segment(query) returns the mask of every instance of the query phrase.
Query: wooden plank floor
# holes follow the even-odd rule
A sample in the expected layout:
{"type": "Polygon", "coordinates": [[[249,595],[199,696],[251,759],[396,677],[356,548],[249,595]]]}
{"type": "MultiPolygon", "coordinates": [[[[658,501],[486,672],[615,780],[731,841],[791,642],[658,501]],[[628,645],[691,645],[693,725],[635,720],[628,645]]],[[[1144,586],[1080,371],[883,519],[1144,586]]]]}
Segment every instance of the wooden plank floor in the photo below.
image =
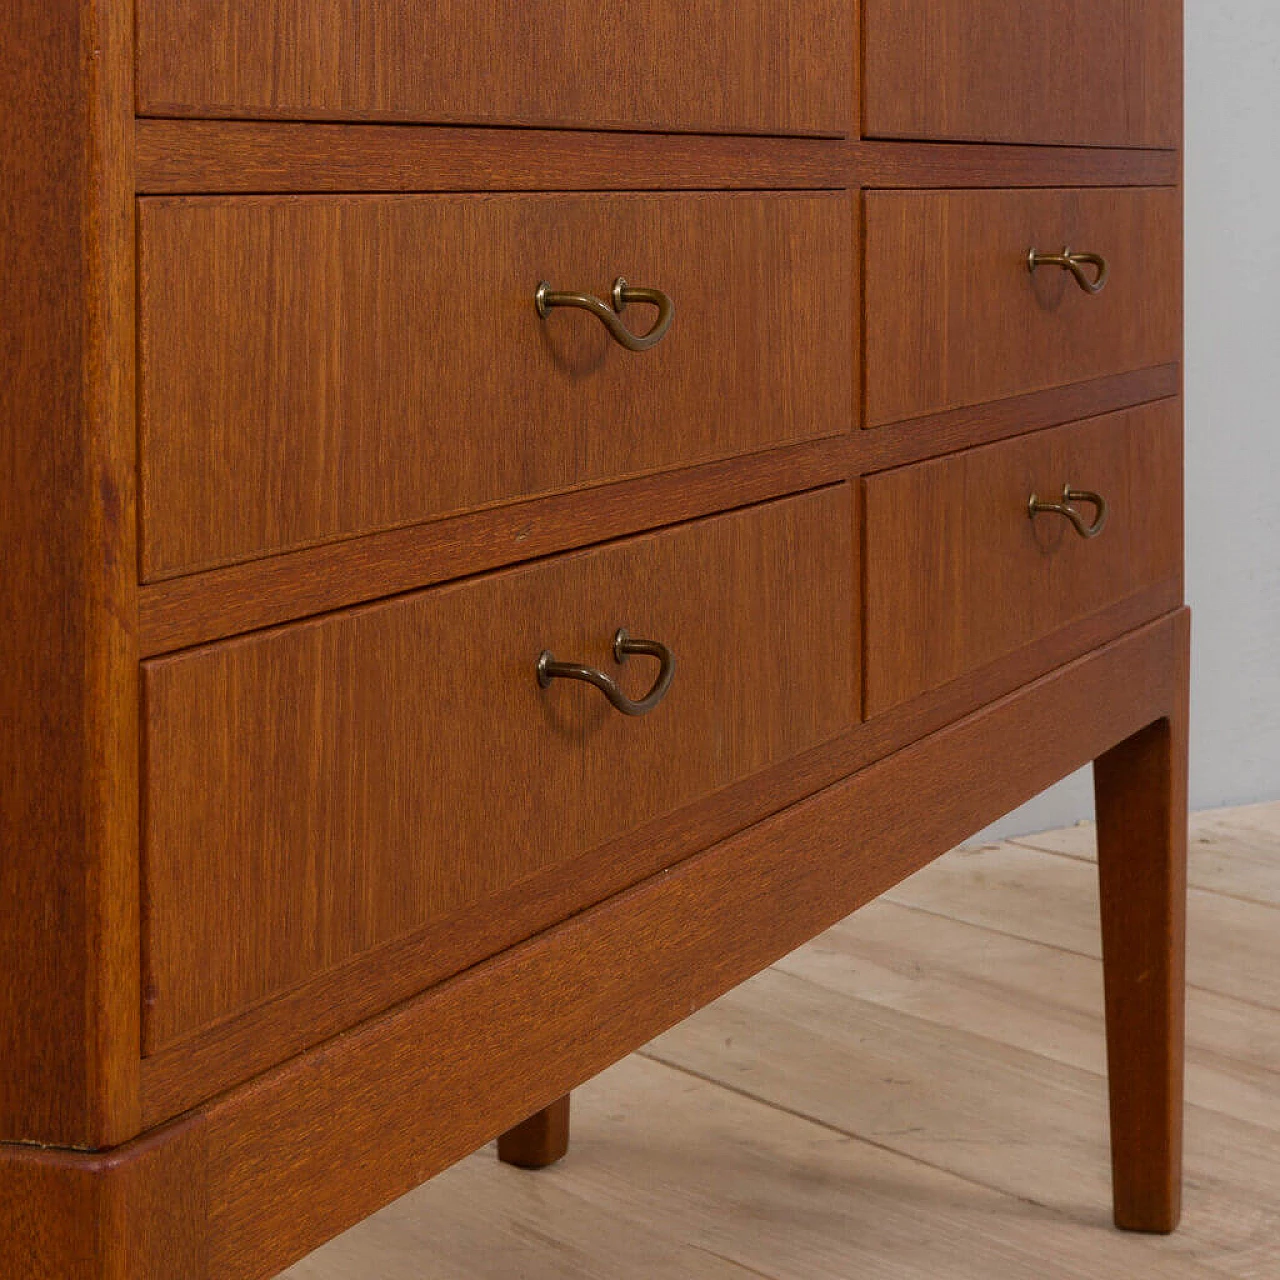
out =
{"type": "Polygon", "coordinates": [[[1133,1236],[1111,1230],[1093,828],[1087,825],[998,845],[957,850],[579,1091],[570,1154],[558,1167],[532,1175],[501,1166],[490,1147],[291,1268],[290,1280],[851,1280],[923,1280],[1280,1278],[1280,808],[1279,804],[1201,814],[1193,819],[1190,852],[1187,1188],[1183,1227],[1171,1238],[1133,1236]]]}

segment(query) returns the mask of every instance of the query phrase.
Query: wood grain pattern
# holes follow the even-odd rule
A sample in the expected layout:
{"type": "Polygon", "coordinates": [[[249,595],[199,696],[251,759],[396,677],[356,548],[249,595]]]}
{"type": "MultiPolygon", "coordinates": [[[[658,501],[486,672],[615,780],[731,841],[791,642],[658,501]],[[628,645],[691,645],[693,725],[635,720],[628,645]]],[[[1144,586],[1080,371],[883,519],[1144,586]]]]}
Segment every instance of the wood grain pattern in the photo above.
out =
{"type": "Polygon", "coordinates": [[[155,1125],[423,990],[426,986],[492,954],[507,939],[530,935],[547,919],[562,919],[575,907],[594,904],[796,802],[1137,627],[1177,608],[1182,600],[1181,580],[1174,579],[1133,596],[854,728],[852,732],[719,791],[707,799],[639,827],[574,860],[555,865],[496,896],[386,946],[357,957],[229,1021],[214,1026],[142,1061],[144,1121],[155,1125]]]}
{"type": "MultiPolygon", "coordinates": [[[[257,1280],[498,1133],[510,1158],[542,1165],[565,1149],[569,1089],[1067,771],[1097,757],[1118,1222],[1166,1231],[1178,1213],[1187,655],[1179,552],[1180,104],[1177,1],[1015,0],[664,4],[458,7],[439,0],[19,0],[0,23],[0,141],[5,148],[5,378],[0,389],[0,523],[6,624],[0,642],[0,1275],[18,1280],[257,1280]],[[1015,492],[1040,464],[1116,497],[1112,530],[1091,548],[1010,545],[971,533],[991,489],[1015,492]],[[616,625],[672,642],[680,664],[672,696],[649,720],[624,722],[581,685],[537,689],[530,670],[540,647],[607,667],[616,625]],[[604,294],[618,273],[676,295],[676,329],[654,353],[623,356],[578,312],[534,319],[536,280],[604,294]],[[1024,272],[1027,247],[1107,252],[1112,284],[1090,300],[1060,274],[1024,272]],[[862,723],[862,637],[887,675],[866,671],[870,720],[862,723]],[[877,613],[862,624],[862,535],[877,613]],[[865,42],[867,120],[858,119],[865,42]]],[[[1233,901],[1247,939],[1269,935],[1271,907],[1233,901]]],[[[1221,979],[1236,957],[1211,950],[1196,968],[1221,979]]],[[[621,674],[638,693],[653,666],[633,661],[621,674]]]]}
{"type": "MultiPolygon", "coordinates": [[[[147,989],[143,1044],[147,1052],[521,882],[531,875],[840,733],[856,718],[852,513],[848,485],[280,631],[149,663],[145,667],[144,961],[147,989]],[[622,718],[593,689],[560,683],[541,691],[533,675],[540,651],[617,672],[609,647],[617,627],[670,644],[680,667],[667,702],[644,720],[622,718]]],[[[635,697],[653,682],[653,663],[636,659],[618,677],[635,697]]]]}
{"type": "Polygon", "coordinates": [[[1182,1216],[1187,870],[1188,708],[1189,656],[1182,652],[1188,675],[1178,682],[1182,692],[1170,715],[1110,750],[1094,763],[1101,921],[1105,981],[1115,1221],[1118,1227],[1159,1233],[1171,1233],[1182,1216]]]}
{"type": "MultiPolygon", "coordinates": [[[[846,194],[503,196],[145,200],[140,213],[141,467],[144,577],[161,577],[520,498],[846,432],[852,424],[853,202],[846,194]],[[615,344],[595,317],[563,308],[540,320],[532,301],[539,281],[604,297],[622,273],[633,283],[664,287],[676,302],[674,327],[659,346],[638,356],[615,344]]],[[[650,307],[634,307],[627,322],[642,332],[653,322],[650,307]]]]}
{"type": "Polygon", "coordinates": [[[138,102],[141,115],[316,119],[364,119],[732,133],[844,134],[850,129],[854,95],[851,8],[837,0],[802,0],[783,6],[764,0],[742,0],[730,14],[715,0],[700,0],[675,8],[658,0],[640,0],[616,16],[588,0],[566,0],[552,20],[536,9],[496,0],[460,8],[443,0],[415,0],[371,7],[356,0],[140,0],[138,8],[138,102]]]}
{"type": "MultiPolygon", "coordinates": [[[[1070,422],[1100,416],[1179,395],[1182,383],[1180,365],[1163,365],[930,415],[895,424],[892,431],[863,431],[849,444],[855,468],[866,475],[1070,422]]],[[[144,618],[146,594],[144,590],[142,607],[144,618]]]]}
{"type": "Polygon", "coordinates": [[[958,450],[1176,395],[1181,385],[1178,365],[1142,370],[898,424],[892,432],[866,432],[767,451],[734,459],[529,501],[144,585],[139,593],[139,643],[142,656],[149,657],[483,571],[546,554],[820,486],[856,474],[885,470],[958,450]]]}
{"type": "Polygon", "coordinates": [[[144,119],[136,121],[137,187],[139,194],[200,194],[212,192],[450,192],[486,189],[540,191],[651,189],[921,188],[936,187],[1157,186],[1177,183],[1181,165],[1177,152],[1083,148],[858,142],[812,139],[423,126],[144,119]]]}
{"type": "Polygon", "coordinates": [[[865,711],[871,717],[1134,592],[1179,575],[1182,549],[1181,402],[1172,400],[1043,432],[870,477],[864,484],[865,551],[865,711]],[[1027,506],[1031,493],[1059,502],[1065,483],[1101,493],[1110,505],[1110,518],[1100,537],[1081,539],[1065,519],[1048,514],[1029,520],[1027,506]]]}
{"type": "Polygon", "coordinates": [[[1139,632],[674,869],[584,914],[203,1110],[209,1139],[209,1272],[220,1280],[270,1273],[516,1123],[535,1105],[547,1105],[626,1052],[873,897],[983,823],[1128,736],[1134,724],[1169,712],[1180,632],[1176,617],[1139,632]],[[903,794],[929,794],[935,801],[923,813],[902,806],[903,794]],[[1062,728],[1053,736],[1027,732],[1047,722],[1062,728]],[[1009,767],[988,767],[999,756],[1009,767]]]}
{"type": "Polygon", "coordinates": [[[0,1145],[0,1275],[24,1280],[208,1280],[205,1232],[208,1205],[205,1195],[207,1152],[203,1144],[203,1125],[198,1121],[176,1123],[157,1133],[100,1155],[0,1145]]]}
{"type": "Polygon", "coordinates": [[[138,1131],[136,625],[132,320],[132,188],[128,4],[50,0],[7,7],[0,34],[0,145],[6,160],[0,238],[6,248],[0,302],[6,317],[0,385],[0,610],[0,976],[0,1139],[95,1146],[122,1140],[138,1131]]]}
{"type": "Polygon", "coordinates": [[[1181,196],[1176,188],[1150,190],[871,192],[866,195],[865,313],[866,425],[875,426],[1078,381],[1178,361],[1181,350],[1181,196]],[[1101,295],[1086,295],[1067,272],[1052,267],[1029,273],[1026,256],[1032,247],[1057,254],[1064,247],[1105,254],[1111,265],[1111,278],[1101,295]]]}
{"type": "Polygon", "coordinates": [[[567,1154],[570,1135],[571,1097],[567,1094],[500,1136],[498,1143],[498,1157],[505,1163],[525,1169],[542,1169],[556,1163],[567,1154]]]}
{"type": "Polygon", "coordinates": [[[1121,5],[1108,0],[1039,0],[1032,6],[1013,0],[865,0],[865,42],[864,133],[876,137],[992,142],[1175,147],[1181,138],[1181,0],[1145,0],[1121,5]]]}
{"type": "MultiPolygon", "coordinates": [[[[59,1222],[59,1201],[83,1175],[118,1181],[155,1149],[174,1157],[152,1186],[186,1214],[186,1238],[204,1251],[186,1258],[185,1280],[259,1280],[523,1119],[530,1105],[547,1106],[606,1065],[883,890],[995,815],[1174,708],[1186,617],[1180,613],[1120,640],[680,865],[201,1109],[185,1120],[104,1158],[58,1156],[62,1174],[42,1185],[23,1178],[29,1163],[49,1158],[25,1150],[0,1162],[0,1189],[30,1188],[30,1201],[0,1194],[0,1222],[59,1222]],[[927,794],[937,799],[920,814],[901,805],[902,794],[927,794]],[[1014,741],[1020,745],[1007,768],[991,769],[988,761],[1014,741]],[[1044,722],[1062,726],[1054,736],[1026,732],[1044,722]]],[[[65,1238],[43,1243],[65,1257],[65,1238]]],[[[104,1266],[85,1279],[116,1276],[104,1266]]]]}
{"type": "Polygon", "coordinates": [[[144,585],[139,592],[139,630],[142,655],[148,657],[325,612],[594,543],[822,486],[849,477],[844,436],[522,502],[144,585]]]}

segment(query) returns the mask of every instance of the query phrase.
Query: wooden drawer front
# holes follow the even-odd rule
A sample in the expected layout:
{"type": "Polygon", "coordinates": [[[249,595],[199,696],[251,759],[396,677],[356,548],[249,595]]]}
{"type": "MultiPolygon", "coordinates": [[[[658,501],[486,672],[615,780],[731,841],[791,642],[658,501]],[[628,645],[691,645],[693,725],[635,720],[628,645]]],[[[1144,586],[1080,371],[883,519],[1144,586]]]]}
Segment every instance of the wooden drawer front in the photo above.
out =
{"type": "Polygon", "coordinates": [[[852,115],[854,48],[849,0],[735,0],[735,4],[636,0],[624,6],[601,5],[597,0],[562,0],[553,7],[509,0],[395,0],[138,0],[138,98],[142,114],[314,119],[378,119],[433,122],[726,132],[845,133],[852,115]]]}
{"type": "MultiPolygon", "coordinates": [[[[154,579],[510,500],[849,431],[852,421],[852,197],[838,193],[183,199],[141,201],[141,414],[144,577],[154,579]],[[642,354],[626,351],[589,312],[564,308],[540,318],[533,300],[539,281],[607,298],[617,276],[669,292],[677,310],[666,339],[642,354]]],[[[641,333],[653,323],[654,308],[634,304],[623,319],[641,333]]]]}
{"type": "Polygon", "coordinates": [[[864,0],[865,60],[864,134],[888,138],[1121,146],[1174,147],[1179,143],[1181,124],[1181,0],[1033,0],[864,0]]]}
{"type": "Polygon", "coordinates": [[[144,664],[146,747],[144,866],[148,1000],[144,1021],[148,1051],[386,942],[401,937],[838,734],[857,718],[852,492],[847,484],[281,630],[144,664]],[[588,685],[558,681],[540,690],[534,669],[541,650],[618,674],[633,697],[645,692],[658,666],[645,657],[617,666],[609,648],[617,627],[669,644],[678,663],[666,700],[645,718],[624,718],[588,685]]]}
{"type": "Polygon", "coordinates": [[[1181,197],[1175,188],[1081,190],[872,192],[866,198],[866,425],[874,426],[1178,360],[1181,346],[1181,197]],[[1029,271],[1029,250],[1058,254],[1064,249],[1103,254],[1111,269],[1103,291],[1091,296],[1067,271],[1051,266],[1029,271]]]}
{"type": "MultiPolygon", "coordinates": [[[[1127,596],[1180,576],[1182,545],[1181,404],[1168,400],[869,477],[865,482],[865,708],[870,717],[977,668],[1127,596]],[[1102,494],[1109,502],[1109,519],[1100,535],[1087,541],[1061,516],[1028,517],[1029,496],[1060,501],[1065,483],[1102,494]]],[[[1094,509],[1080,501],[1080,515],[1092,520],[1094,509]]]]}

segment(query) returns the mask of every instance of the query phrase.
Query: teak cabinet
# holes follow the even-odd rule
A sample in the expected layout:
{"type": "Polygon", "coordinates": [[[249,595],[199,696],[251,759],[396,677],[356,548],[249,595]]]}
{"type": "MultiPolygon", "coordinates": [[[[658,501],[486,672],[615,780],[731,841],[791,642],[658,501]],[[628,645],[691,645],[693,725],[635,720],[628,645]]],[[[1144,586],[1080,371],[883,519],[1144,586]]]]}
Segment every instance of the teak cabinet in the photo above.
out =
{"type": "Polygon", "coordinates": [[[13,0],[0,20],[4,360],[0,391],[0,720],[0,1275],[17,1280],[259,1280],[496,1136],[502,1159],[536,1168],[565,1153],[571,1089],[1065,774],[1093,761],[1097,788],[1116,1223],[1167,1232],[1179,1217],[1188,633],[1182,578],[1180,10],[1177,0],[710,0],[543,6],[483,0],[13,0]]]}

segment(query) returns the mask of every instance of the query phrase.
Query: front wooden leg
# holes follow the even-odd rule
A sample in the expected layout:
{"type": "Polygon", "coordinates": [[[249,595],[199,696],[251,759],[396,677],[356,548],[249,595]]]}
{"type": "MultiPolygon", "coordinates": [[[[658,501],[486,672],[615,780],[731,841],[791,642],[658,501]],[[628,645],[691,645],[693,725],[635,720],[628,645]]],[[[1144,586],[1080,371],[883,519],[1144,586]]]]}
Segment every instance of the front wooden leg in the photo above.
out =
{"type": "Polygon", "coordinates": [[[1116,1226],[1130,1230],[1166,1233],[1176,1228],[1181,1212],[1182,1157],[1187,810],[1187,724],[1184,677],[1180,707],[1171,718],[1149,726],[1094,762],[1096,800],[1109,1079],[1114,1212],[1116,1226]]]}
{"type": "Polygon", "coordinates": [[[555,1163],[567,1153],[570,1127],[570,1095],[566,1095],[499,1137],[498,1156],[504,1162],[524,1169],[540,1169],[555,1163]]]}

